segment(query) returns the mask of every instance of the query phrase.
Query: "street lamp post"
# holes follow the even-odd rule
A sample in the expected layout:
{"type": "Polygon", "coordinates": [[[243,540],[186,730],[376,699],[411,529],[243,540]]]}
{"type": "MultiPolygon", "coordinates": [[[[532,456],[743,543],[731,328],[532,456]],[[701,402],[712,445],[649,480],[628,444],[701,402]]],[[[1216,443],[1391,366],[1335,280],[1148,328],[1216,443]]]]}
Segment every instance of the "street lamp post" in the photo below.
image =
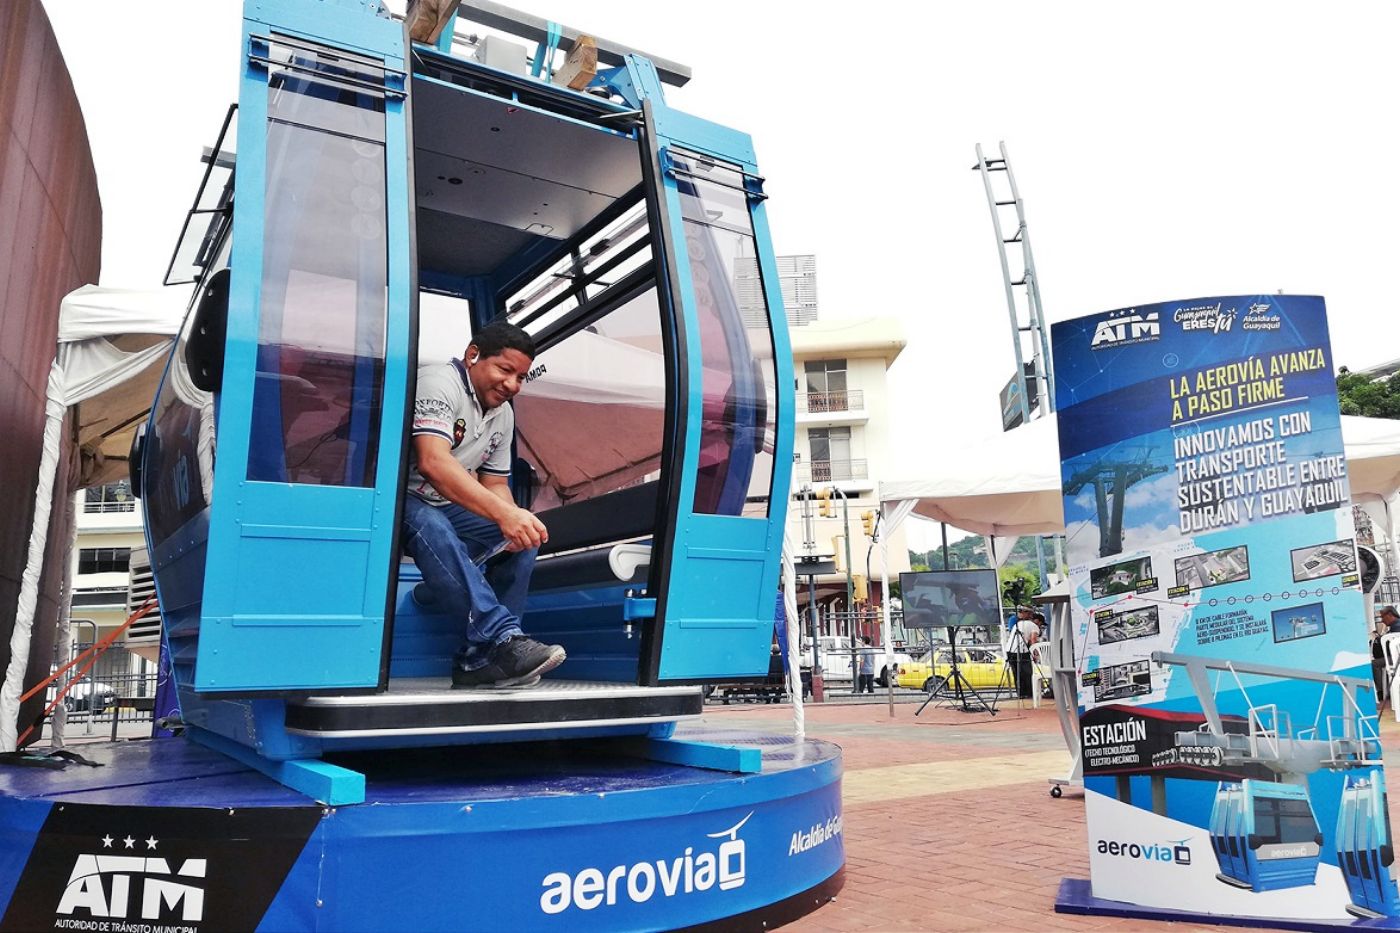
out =
{"type": "Polygon", "coordinates": [[[859,680],[854,615],[854,586],[852,564],[849,517],[849,500],[847,495],[833,483],[826,491],[828,499],[832,494],[841,496],[843,516],[845,560],[847,629],[851,653],[853,694],[859,691],[859,680]]]}

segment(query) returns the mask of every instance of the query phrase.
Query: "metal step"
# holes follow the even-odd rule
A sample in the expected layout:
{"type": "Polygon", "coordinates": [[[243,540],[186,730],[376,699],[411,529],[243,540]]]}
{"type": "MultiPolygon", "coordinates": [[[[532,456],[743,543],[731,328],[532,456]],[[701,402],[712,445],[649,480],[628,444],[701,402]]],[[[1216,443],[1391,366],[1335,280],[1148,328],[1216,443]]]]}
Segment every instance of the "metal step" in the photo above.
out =
{"type": "Polygon", "coordinates": [[[320,696],[287,702],[286,725],[288,733],[327,738],[344,738],[395,735],[448,735],[469,733],[521,731],[669,722],[699,718],[703,710],[703,694],[699,686],[640,687],[634,684],[548,679],[531,688],[453,689],[448,678],[395,678],[385,693],[363,696],[320,696]]]}

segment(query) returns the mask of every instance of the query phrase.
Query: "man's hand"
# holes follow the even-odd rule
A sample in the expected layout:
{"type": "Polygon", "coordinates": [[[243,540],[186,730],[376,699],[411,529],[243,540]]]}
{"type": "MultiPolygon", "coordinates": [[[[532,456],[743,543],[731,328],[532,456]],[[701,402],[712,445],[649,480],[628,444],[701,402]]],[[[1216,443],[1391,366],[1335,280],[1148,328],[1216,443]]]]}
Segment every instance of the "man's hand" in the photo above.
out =
{"type": "Polygon", "coordinates": [[[497,521],[504,537],[508,543],[507,550],[513,552],[539,547],[548,540],[548,533],[544,524],[530,511],[517,507],[513,507],[497,521]]]}

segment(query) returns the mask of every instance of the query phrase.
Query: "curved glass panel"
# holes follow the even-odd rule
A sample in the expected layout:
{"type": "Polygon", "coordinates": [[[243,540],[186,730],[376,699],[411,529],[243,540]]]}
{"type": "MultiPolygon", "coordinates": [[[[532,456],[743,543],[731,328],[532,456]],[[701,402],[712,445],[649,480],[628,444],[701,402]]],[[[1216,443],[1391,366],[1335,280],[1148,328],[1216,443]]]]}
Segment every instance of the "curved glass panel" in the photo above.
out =
{"type": "Polygon", "coordinates": [[[734,166],[672,150],[669,158],[675,170],[700,330],[700,347],[703,364],[701,445],[693,509],[702,514],[767,516],[771,493],[776,422],[774,353],[767,306],[742,172],[734,166]]]}
{"type": "Polygon", "coordinates": [[[324,53],[274,48],[272,57],[289,62],[286,70],[272,69],[269,84],[263,258],[257,367],[247,476],[254,480],[324,485],[367,486],[374,485],[381,417],[387,305],[387,244],[384,95],[338,79],[383,82],[383,71],[324,53]]]}
{"type": "Polygon", "coordinates": [[[155,414],[145,441],[142,475],[144,513],[153,547],[157,547],[210,504],[213,485],[215,445],[214,395],[197,387],[190,376],[187,349],[204,293],[210,286],[217,272],[227,267],[231,237],[225,234],[217,255],[192,302],[171,355],[169,366],[155,405],[155,414]]]}

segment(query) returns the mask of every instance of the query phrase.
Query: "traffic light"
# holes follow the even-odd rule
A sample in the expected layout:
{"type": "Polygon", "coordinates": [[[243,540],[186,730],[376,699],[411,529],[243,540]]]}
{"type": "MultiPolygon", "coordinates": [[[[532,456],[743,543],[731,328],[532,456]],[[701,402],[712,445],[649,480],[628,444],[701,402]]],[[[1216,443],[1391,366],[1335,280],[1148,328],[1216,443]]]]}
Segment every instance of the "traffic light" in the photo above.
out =
{"type": "Polygon", "coordinates": [[[869,598],[868,586],[866,577],[862,574],[853,574],[852,579],[854,599],[857,602],[868,602],[869,598]]]}
{"type": "Polygon", "coordinates": [[[813,496],[820,501],[819,512],[819,517],[831,518],[835,517],[834,503],[831,501],[832,497],[832,491],[830,487],[814,490],[813,496]]]}
{"type": "Polygon", "coordinates": [[[846,536],[839,534],[831,538],[833,554],[833,561],[837,572],[844,573],[846,568],[843,556],[844,549],[843,543],[846,536]]]}
{"type": "Polygon", "coordinates": [[[874,510],[866,510],[861,513],[861,517],[863,529],[866,536],[872,538],[874,537],[877,514],[874,510]]]}

